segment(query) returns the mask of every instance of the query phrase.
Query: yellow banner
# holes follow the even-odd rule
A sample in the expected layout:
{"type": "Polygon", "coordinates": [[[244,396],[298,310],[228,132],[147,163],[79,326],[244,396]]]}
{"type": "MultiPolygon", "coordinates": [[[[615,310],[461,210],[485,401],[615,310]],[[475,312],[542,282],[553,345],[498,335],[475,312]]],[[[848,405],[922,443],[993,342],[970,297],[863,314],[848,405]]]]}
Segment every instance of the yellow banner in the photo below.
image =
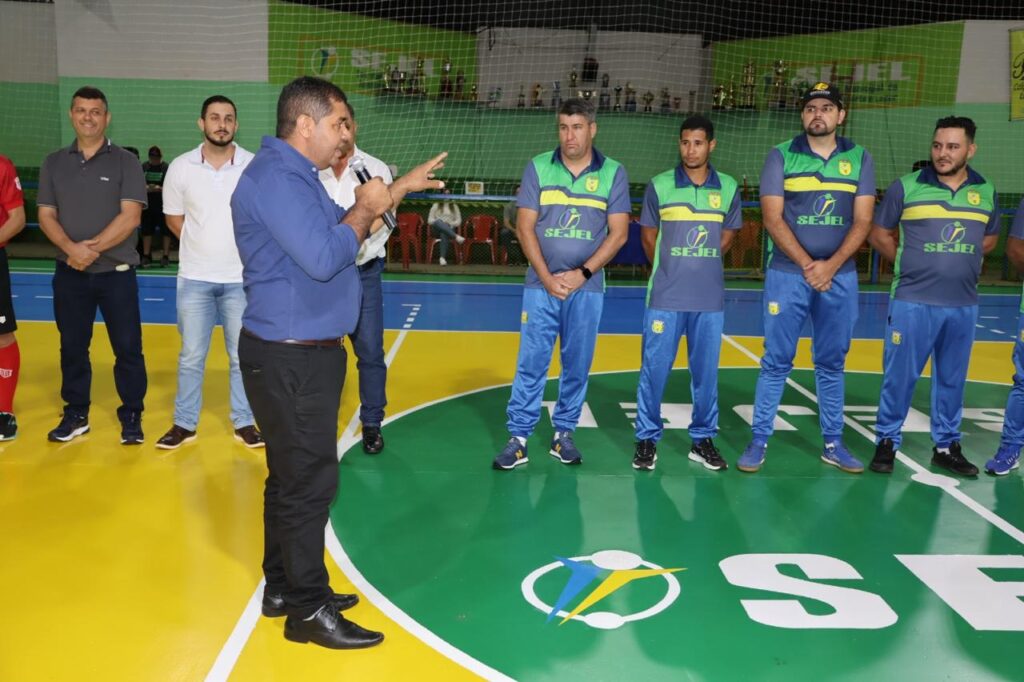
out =
{"type": "Polygon", "coordinates": [[[1010,30],[1010,71],[1011,75],[1010,86],[1010,120],[1024,120],[1024,28],[1010,30]]]}

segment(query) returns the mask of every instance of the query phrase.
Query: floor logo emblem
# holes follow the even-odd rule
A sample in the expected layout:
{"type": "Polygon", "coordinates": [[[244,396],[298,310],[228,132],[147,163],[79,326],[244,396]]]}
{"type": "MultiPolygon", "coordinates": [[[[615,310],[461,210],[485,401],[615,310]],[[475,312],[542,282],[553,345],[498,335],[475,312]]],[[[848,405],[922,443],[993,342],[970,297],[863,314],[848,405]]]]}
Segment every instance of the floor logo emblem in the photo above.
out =
{"type": "Polygon", "coordinates": [[[525,600],[546,615],[549,622],[557,616],[561,618],[560,625],[570,620],[578,620],[591,627],[599,629],[616,629],[629,622],[650,618],[669,607],[679,596],[681,589],[678,579],[673,574],[685,568],[664,568],[645,560],[634,553],[618,550],[603,550],[588,556],[563,558],[532,571],[522,582],[521,588],[525,600]],[[644,610],[628,614],[621,614],[610,611],[583,612],[632,581],[659,576],[666,582],[664,597],[644,610]],[[554,605],[548,605],[537,596],[534,587],[539,578],[561,568],[569,571],[566,582],[554,605]],[[598,583],[570,610],[564,610],[594,582],[598,583]]]}

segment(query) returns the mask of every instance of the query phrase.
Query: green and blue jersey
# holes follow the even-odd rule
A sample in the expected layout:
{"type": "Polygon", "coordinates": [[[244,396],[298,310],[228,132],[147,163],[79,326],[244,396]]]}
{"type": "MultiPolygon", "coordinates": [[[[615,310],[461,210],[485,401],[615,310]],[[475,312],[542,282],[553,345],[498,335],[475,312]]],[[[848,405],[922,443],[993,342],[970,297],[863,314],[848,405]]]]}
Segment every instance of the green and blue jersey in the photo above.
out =
{"type": "Polygon", "coordinates": [[[978,299],[977,286],[983,257],[982,247],[984,236],[998,233],[999,225],[998,201],[994,187],[969,166],[966,181],[955,191],[940,181],[934,169],[929,167],[899,178],[889,188],[875,216],[874,224],[889,230],[899,228],[899,244],[895,261],[891,297],[900,300],[933,305],[952,306],[975,305],[978,299]]]}
{"type": "MultiPolygon", "coordinates": [[[[836,137],[837,147],[828,158],[821,157],[811,149],[805,133],[773,148],[766,159],[760,178],[760,192],[762,196],[784,196],[783,218],[802,248],[815,260],[830,258],[839,248],[853,224],[855,198],[861,196],[875,196],[875,177],[873,160],[864,148],[843,137],[836,137]]],[[[791,260],[781,249],[776,249],[769,237],[769,267],[791,272],[802,272],[802,268],[791,260]]],[[[851,258],[841,266],[839,273],[856,269],[851,258]]]]}
{"type": "MultiPolygon", "coordinates": [[[[523,174],[517,206],[537,211],[536,236],[547,267],[553,273],[577,269],[589,259],[602,243],[608,232],[607,215],[619,213],[629,214],[631,209],[626,172],[620,163],[603,155],[594,147],[590,165],[577,176],[573,175],[563,163],[559,149],[536,156],[527,165],[523,174]]],[[[604,274],[601,269],[586,283],[581,290],[604,292],[604,274]]],[[[525,287],[544,288],[532,265],[527,272],[525,287]]]]}
{"type": "Polygon", "coordinates": [[[721,246],[722,230],[739,230],[742,226],[741,199],[735,179],[710,167],[707,179],[701,186],[693,183],[680,165],[653,177],[646,190],[640,222],[644,226],[658,229],[652,272],[648,285],[646,304],[649,308],[668,311],[722,311],[724,307],[724,277],[721,246]]]}

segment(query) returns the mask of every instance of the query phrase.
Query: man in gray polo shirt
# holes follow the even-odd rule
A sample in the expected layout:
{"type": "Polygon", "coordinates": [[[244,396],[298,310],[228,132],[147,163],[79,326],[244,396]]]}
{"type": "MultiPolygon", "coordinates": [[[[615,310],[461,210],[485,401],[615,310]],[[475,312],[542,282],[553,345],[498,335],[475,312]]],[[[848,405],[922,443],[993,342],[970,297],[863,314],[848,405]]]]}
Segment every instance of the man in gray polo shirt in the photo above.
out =
{"type": "Polygon", "coordinates": [[[117,412],[122,427],[121,444],[139,444],[143,442],[141,419],[147,379],[143,356],[136,270],[139,260],[134,238],[147,198],[144,176],[137,158],[109,141],[104,134],[111,118],[105,95],[100,90],[86,86],[74,92],[69,116],[77,137],[74,143],[47,156],[40,169],[38,201],[40,228],[59,249],[53,283],[54,314],[60,336],[62,381],[61,396],[65,404],[61,423],[47,435],[50,441],[66,442],[89,431],[88,419],[92,370],[89,353],[97,307],[101,310],[115,358],[114,382],[122,403],[117,412]]]}

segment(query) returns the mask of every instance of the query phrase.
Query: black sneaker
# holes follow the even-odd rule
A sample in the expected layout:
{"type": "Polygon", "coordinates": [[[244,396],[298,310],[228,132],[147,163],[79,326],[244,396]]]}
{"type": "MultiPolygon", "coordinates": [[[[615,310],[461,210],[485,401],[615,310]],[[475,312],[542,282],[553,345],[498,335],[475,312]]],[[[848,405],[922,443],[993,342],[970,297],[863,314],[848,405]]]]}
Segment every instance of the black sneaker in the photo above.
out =
{"type": "Polygon", "coordinates": [[[960,475],[970,477],[977,476],[979,472],[978,468],[969,462],[962,454],[960,443],[955,441],[948,446],[948,452],[941,451],[936,447],[933,448],[932,464],[948,470],[960,475]]]}
{"type": "Polygon", "coordinates": [[[17,434],[17,422],[15,417],[12,413],[0,412],[0,441],[6,441],[13,440],[17,434]]]}
{"type": "Polygon", "coordinates": [[[140,267],[145,268],[149,267],[152,263],[152,259],[150,255],[142,254],[140,261],[140,267]]]}
{"type": "Polygon", "coordinates": [[[655,469],[657,457],[655,440],[639,440],[636,445],[634,457],[632,461],[632,465],[634,469],[651,471],[655,469]]]}
{"type": "Polygon", "coordinates": [[[721,456],[714,444],[712,438],[706,438],[699,441],[694,442],[688,456],[690,460],[702,463],[704,467],[710,470],[720,470],[728,468],[728,464],[721,456]]]}
{"type": "Polygon", "coordinates": [[[895,447],[892,439],[888,438],[883,438],[876,446],[875,453],[869,467],[873,472],[888,474],[892,473],[894,465],[895,453],[895,447]]]}
{"type": "Polygon", "coordinates": [[[375,455],[380,453],[384,448],[384,440],[379,426],[364,426],[362,430],[362,448],[366,454],[375,455]]]}
{"type": "Polygon", "coordinates": [[[130,445],[135,445],[142,444],[144,439],[141,423],[141,411],[131,410],[126,410],[121,420],[122,429],[121,434],[121,444],[130,445]]]}
{"type": "Polygon", "coordinates": [[[169,259],[167,255],[166,254],[161,256],[160,264],[161,268],[167,268],[169,265],[169,259]]]}
{"type": "Polygon", "coordinates": [[[90,429],[87,416],[81,415],[65,410],[59,425],[48,433],[48,440],[54,442],[68,442],[75,438],[88,432],[90,429]]]}

